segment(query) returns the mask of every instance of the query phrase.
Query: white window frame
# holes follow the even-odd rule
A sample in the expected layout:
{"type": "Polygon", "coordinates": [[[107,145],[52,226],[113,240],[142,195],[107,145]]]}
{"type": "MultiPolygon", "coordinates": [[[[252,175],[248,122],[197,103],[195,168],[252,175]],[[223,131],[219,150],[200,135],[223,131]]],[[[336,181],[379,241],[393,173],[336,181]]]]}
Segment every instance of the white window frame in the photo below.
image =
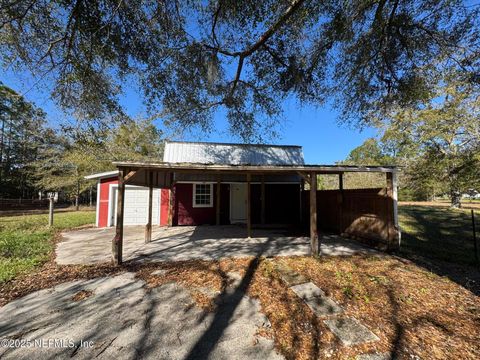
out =
{"type": "Polygon", "coordinates": [[[193,188],[192,195],[193,193],[192,200],[192,207],[195,208],[209,208],[213,207],[213,183],[193,183],[193,188]],[[208,185],[210,188],[210,192],[209,203],[207,204],[196,204],[197,185],[208,185]]]}

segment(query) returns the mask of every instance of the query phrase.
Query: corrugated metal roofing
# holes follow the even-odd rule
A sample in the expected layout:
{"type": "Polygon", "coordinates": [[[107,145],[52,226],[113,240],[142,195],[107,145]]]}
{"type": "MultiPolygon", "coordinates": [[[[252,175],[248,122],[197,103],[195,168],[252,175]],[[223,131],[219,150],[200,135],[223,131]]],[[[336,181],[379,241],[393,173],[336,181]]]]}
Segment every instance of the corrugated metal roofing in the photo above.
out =
{"type": "Polygon", "coordinates": [[[166,142],[163,161],[170,163],[190,163],[207,164],[230,165],[303,165],[304,163],[302,146],[282,145],[234,144],[220,143],[182,142],[166,142]]]}

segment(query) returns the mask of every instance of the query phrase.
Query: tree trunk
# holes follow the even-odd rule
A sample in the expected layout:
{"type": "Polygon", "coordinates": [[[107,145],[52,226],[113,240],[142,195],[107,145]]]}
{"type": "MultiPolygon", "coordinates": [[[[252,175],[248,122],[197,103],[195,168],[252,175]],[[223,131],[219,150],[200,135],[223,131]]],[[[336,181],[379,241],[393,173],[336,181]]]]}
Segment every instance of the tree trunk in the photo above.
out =
{"type": "Polygon", "coordinates": [[[451,190],[450,194],[451,200],[451,208],[461,208],[461,192],[457,190],[451,190]]]}

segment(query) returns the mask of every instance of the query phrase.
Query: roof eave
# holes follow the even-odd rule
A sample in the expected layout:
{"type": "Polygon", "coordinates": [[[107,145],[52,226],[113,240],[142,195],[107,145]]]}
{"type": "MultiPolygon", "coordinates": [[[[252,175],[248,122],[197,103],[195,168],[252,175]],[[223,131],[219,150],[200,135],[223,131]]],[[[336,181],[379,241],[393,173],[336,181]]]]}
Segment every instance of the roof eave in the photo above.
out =
{"type": "Polygon", "coordinates": [[[315,165],[311,164],[303,165],[228,165],[208,164],[186,163],[171,163],[161,162],[157,163],[149,162],[125,162],[117,161],[112,163],[118,167],[131,167],[155,169],[161,169],[169,171],[182,170],[228,171],[247,171],[284,172],[319,172],[328,173],[351,172],[366,172],[393,173],[401,170],[396,166],[365,166],[343,165],[315,165]]]}

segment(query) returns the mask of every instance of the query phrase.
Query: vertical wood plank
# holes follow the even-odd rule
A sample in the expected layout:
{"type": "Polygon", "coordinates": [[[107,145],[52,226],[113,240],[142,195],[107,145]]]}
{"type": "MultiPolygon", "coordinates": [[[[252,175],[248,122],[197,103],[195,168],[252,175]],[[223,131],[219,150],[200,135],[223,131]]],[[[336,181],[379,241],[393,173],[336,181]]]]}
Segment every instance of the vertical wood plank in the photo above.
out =
{"type": "Polygon", "coordinates": [[[266,222],[266,215],[265,211],[266,207],[265,188],[264,174],[261,177],[261,224],[265,224],[266,222]]]}
{"type": "Polygon", "coordinates": [[[388,213],[386,217],[387,229],[387,245],[388,249],[396,248],[396,234],[395,225],[394,202],[394,194],[393,173],[387,171],[386,176],[386,183],[387,205],[387,209],[388,213]]]}
{"type": "Polygon", "coordinates": [[[216,224],[217,226],[220,225],[220,216],[221,198],[220,200],[221,192],[221,181],[220,177],[217,178],[216,191],[216,224]]]}
{"type": "Polygon", "coordinates": [[[53,196],[49,196],[49,227],[52,227],[54,223],[54,198],[53,196]]]}
{"type": "Polygon", "coordinates": [[[152,218],[153,196],[153,171],[149,171],[148,176],[149,193],[148,196],[148,214],[147,223],[145,229],[145,243],[147,243],[151,242],[152,238],[152,218]]]}
{"type": "Polygon", "coordinates": [[[338,208],[339,210],[339,221],[338,219],[339,232],[340,234],[344,232],[344,224],[346,223],[343,218],[344,216],[344,191],[343,173],[339,173],[339,193],[340,191],[338,208]]]}
{"type": "Polygon", "coordinates": [[[311,251],[313,255],[319,255],[319,243],[317,227],[317,175],[315,172],[311,172],[310,177],[310,231],[311,247],[311,251]]]}
{"type": "Polygon", "coordinates": [[[125,185],[124,180],[125,168],[119,168],[118,179],[117,201],[116,212],[116,233],[114,238],[112,241],[112,258],[114,265],[119,265],[122,263],[123,241],[123,231],[124,209],[124,205],[125,185]]]}
{"type": "Polygon", "coordinates": [[[251,174],[247,172],[247,197],[246,201],[247,213],[247,234],[248,238],[251,238],[251,183],[251,174]]]}

